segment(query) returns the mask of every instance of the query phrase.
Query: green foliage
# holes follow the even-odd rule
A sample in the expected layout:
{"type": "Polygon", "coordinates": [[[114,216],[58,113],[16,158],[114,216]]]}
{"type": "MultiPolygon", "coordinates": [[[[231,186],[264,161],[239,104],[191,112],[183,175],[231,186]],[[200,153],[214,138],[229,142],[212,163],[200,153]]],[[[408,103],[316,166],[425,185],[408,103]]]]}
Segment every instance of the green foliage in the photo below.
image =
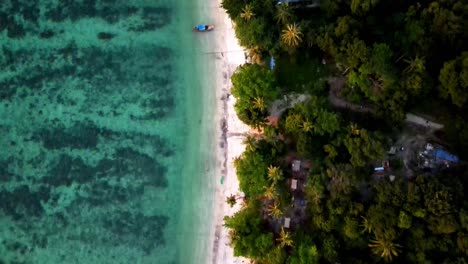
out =
{"type": "Polygon", "coordinates": [[[245,1],[233,0],[222,0],[221,7],[225,9],[230,18],[233,20],[239,16],[240,16],[240,14],[245,5],[245,1]]]}
{"type": "Polygon", "coordinates": [[[246,195],[246,197],[254,197],[263,193],[264,187],[269,186],[267,179],[267,169],[270,163],[270,162],[257,152],[251,151],[245,151],[241,157],[235,160],[234,164],[235,164],[236,169],[240,187],[246,195]]]}
{"type": "Polygon", "coordinates": [[[260,258],[258,261],[259,264],[281,264],[285,263],[286,257],[287,259],[287,254],[285,250],[279,247],[273,247],[266,255],[266,256],[260,258]]]}
{"type": "Polygon", "coordinates": [[[270,71],[255,64],[245,64],[247,65],[240,66],[232,76],[232,80],[233,86],[231,91],[237,100],[235,106],[236,111],[242,121],[249,125],[258,126],[264,123],[264,119],[268,114],[265,109],[257,106],[253,103],[255,99],[262,98],[264,104],[267,104],[278,97],[278,90],[275,79],[270,71]]]}
{"type": "Polygon", "coordinates": [[[311,208],[317,208],[320,204],[323,198],[325,198],[325,185],[320,175],[310,175],[305,190],[305,197],[310,205],[313,207],[311,208]]]}
{"type": "Polygon", "coordinates": [[[332,136],[339,130],[341,121],[338,114],[327,109],[327,105],[323,98],[312,96],[310,100],[304,103],[299,103],[295,105],[293,110],[289,112],[288,116],[286,118],[285,128],[287,132],[292,133],[305,132],[301,128],[304,122],[311,122],[313,134],[322,136],[327,135],[332,136]]]}
{"type": "Polygon", "coordinates": [[[466,13],[466,8],[461,5],[454,3],[457,1],[433,1],[427,8],[423,10],[422,15],[425,20],[431,23],[430,27],[433,33],[437,34],[442,38],[444,42],[449,43],[453,43],[457,37],[461,37],[461,34],[466,23],[462,17],[462,13],[466,13]]]}
{"type": "Polygon", "coordinates": [[[351,156],[350,161],[352,165],[357,167],[361,167],[365,166],[368,161],[373,160],[378,160],[382,158],[385,151],[384,147],[378,135],[368,131],[364,129],[360,129],[359,135],[348,134],[343,141],[343,142],[351,156]]]}
{"type": "Polygon", "coordinates": [[[441,94],[444,98],[450,98],[454,104],[460,107],[464,106],[468,99],[468,52],[463,52],[460,56],[453,60],[446,62],[440,72],[439,79],[440,83],[439,90],[441,94]]]}
{"type": "Polygon", "coordinates": [[[268,22],[261,18],[256,17],[252,18],[248,21],[240,17],[234,20],[236,24],[235,28],[235,34],[238,39],[241,46],[248,47],[261,46],[264,50],[268,50],[273,47],[274,43],[275,43],[274,36],[269,28],[268,22]]]}
{"type": "Polygon", "coordinates": [[[400,211],[398,225],[398,227],[404,229],[408,229],[410,228],[412,223],[412,219],[411,215],[410,215],[404,211],[400,211]]]}
{"type": "Polygon", "coordinates": [[[323,238],[322,247],[322,253],[324,258],[328,261],[333,263],[337,260],[338,256],[339,245],[337,240],[332,236],[329,236],[324,239],[323,238]]]}
{"type": "Polygon", "coordinates": [[[370,241],[369,246],[369,247],[371,247],[371,252],[387,261],[392,261],[392,259],[398,255],[400,251],[400,245],[395,243],[392,240],[394,239],[386,238],[375,238],[370,241]]]}
{"type": "MultiPolygon", "coordinates": [[[[454,171],[448,178],[445,171],[441,172],[443,180],[434,175],[408,179],[398,174],[400,170],[391,164],[398,179],[392,182],[374,175],[371,182],[366,180],[372,173],[369,162],[381,162],[385,150],[381,134],[375,131],[375,121],[370,131],[355,125],[343,127],[343,119],[351,117],[362,125],[360,118],[346,114],[342,116],[329,107],[328,90],[324,83],[329,72],[346,75],[348,86],[339,95],[347,99],[354,98],[356,104],[371,104],[378,118],[392,124],[397,129],[408,109],[434,95],[436,86],[441,96],[450,100],[459,107],[458,113],[447,107],[447,111],[460,117],[446,118],[445,141],[457,142],[456,150],[468,154],[468,120],[461,114],[466,106],[468,77],[467,27],[468,23],[462,19],[468,14],[468,5],[462,1],[438,0],[411,2],[406,1],[388,2],[376,0],[320,0],[320,8],[291,8],[286,5],[275,5],[275,1],[245,0],[237,2],[226,0],[231,6],[230,15],[235,12],[236,32],[242,45],[262,51],[263,55],[274,54],[277,64],[273,72],[258,66],[241,78],[233,76],[233,94],[239,100],[235,110],[243,121],[255,126],[263,125],[267,107],[278,95],[278,85],[286,95],[292,92],[311,95],[311,100],[296,105],[282,116],[278,128],[265,127],[267,141],[250,143],[246,153],[236,161],[241,189],[251,199],[263,204],[262,210],[257,209],[256,216],[275,211],[277,217],[285,210],[291,194],[286,185],[268,176],[267,169],[270,164],[284,168],[284,157],[279,157],[280,149],[268,145],[283,144],[295,155],[312,159],[313,171],[307,177],[304,193],[306,218],[297,231],[288,234],[294,245],[290,246],[281,239],[285,234],[274,237],[265,229],[272,230],[271,223],[260,223],[255,238],[241,239],[232,232],[237,244],[236,254],[251,256],[258,263],[378,263],[394,260],[399,263],[461,263],[468,251],[468,213],[459,208],[464,204],[465,180],[459,181],[464,172],[454,171]],[[298,49],[287,57],[279,47],[282,31],[295,23],[304,34],[289,35],[289,42],[298,49]],[[239,17],[248,4],[252,15],[239,17]],[[246,250],[246,244],[252,244],[256,252],[246,250]],[[285,143],[280,143],[278,134],[285,137],[285,143]],[[326,66],[319,63],[323,56],[326,60],[326,66]]],[[[290,177],[290,169],[284,169],[284,178],[290,177]]]]}
{"type": "Polygon", "coordinates": [[[289,261],[290,264],[318,264],[319,262],[319,253],[317,248],[315,244],[311,243],[308,241],[300,241],[300,244],[295,249],[291,256],[290,260],[289,261]]]}
{"type": "Polygon", "coordinates": [[[352,70],[356,69],[361,65],[364,63],[367,63],[368,59],[368,50],[365,43],[361,40],[357,38],[354,38],[352,42],[351,42],[346,45],[346,49],[344,51],[343,58],[339,57],[337,58],[343,63],[345,67],[352,70]]]}
{"type": "Polygon", "coordinates": [[[446,215],[436,216],[429,216],[428,221],[428,228],[435,234],[449,234],[453,233],[457,231],[459,226],[454,215],[450,214],[446,215]]]}
{"type": "Polygon", "coordinates": [[[459,220],[462,228],[466,231],[468,230],[468,212],[466,210],[462,209],[461,211],[460,209],[459,216],[459,220]]]}
{"type": "Polygon", "coordinates": [[[248,206],[250,207],[245,207],[231,217],[224,217],[225,226],[231,229],[231,243],[234,249],[234,254],[237,256],[253,257],[254,258],[263,256],[269,252],[273,245],[273,234],[265,230],[263,230],[260,216],[255,206],[248,206]]]}
{"type": "Polygon", "coordinates": [[[236,204],[237,200],[235,196],[236,195],[231,195],[226,198],[226,203],[232,207],[236,204]]]}
{"type": "Polygon", "coordinates": [[[364,15],[369,12],[369,10],[376,6],[379,2],[381,0],[351,0],[351,4],[350,7],[353,14],[364,15]]]}
{"type": "Polygon", "coordinates": [[[328,188],[330,192],[331,198],[335,198],[351,194],[355,178],[352,166],[348,164],[337,164],[335,165],[331,165],[328,169],[327,167],[326,173],[329,178],[329,184],[328,188]]]}
{"type": "Polygon", "coordinates": [[[344,220],[345,223],[343,229],[343,234],[348,238],[353,240],[358,238],[360,236],[359,227],[359,223],[357,219],[349,217],[345,217],[344,220]]]}

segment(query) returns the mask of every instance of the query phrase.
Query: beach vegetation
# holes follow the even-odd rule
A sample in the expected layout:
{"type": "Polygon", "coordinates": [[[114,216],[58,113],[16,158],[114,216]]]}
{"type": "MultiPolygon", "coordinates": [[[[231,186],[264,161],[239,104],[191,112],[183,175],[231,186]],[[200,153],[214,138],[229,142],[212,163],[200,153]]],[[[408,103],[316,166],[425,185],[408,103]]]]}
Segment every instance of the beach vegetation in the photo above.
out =
{"type": "Polygon", "coordinates": [[[226,198],[226,203],[232,207],[237,203],[237,199],[236,199],[235,195],[231,195],[226,198]]]}
{"type": "Polygon", "coordinates": [[[271,185],[267,187],[264,187],[264,198],[268,200],[272,200],[277,198],[278,197],[278,193],[276,188],[274,184],[271,185]]]}
{"type": "Polygon", "coordinates": [[[280,168],[276,166],[271,165],[268,167],[267,176],[270,181],[271,181],[273,185],[276,185],[282,178],[283,174],[280,168]]]}
{"type": "Polygon", "coordinates": [[[250,21],[254,16],[255,15],[250,4],[247,4],[242,10],[240,17],[247,21],[250,21]]]}
{"type": "Polygon", "coordinates": [[[422,2],[359,0],[321,0],[318,5],[285,4],[275,5],[273,1],[246,0],[237,2],[225,0],[227,12],[236,23],[236,33],[243,47],[254,47],[266,58],[272,55],[276,63],[274,69],[262,62],[240,66],[232,78],[233,94],[237,98],[236,111],[242,121],[263,131],[235,162],[241,190],[248,205],[228,220],[236,254],[248,257],[259,263],[456,263],[464,263],[468,253],[468,204],[465,197],[468,175],[464,160],[468,160],[468,142],[467,89],[468,79],[467,30],[468,4],[458,1],[436,0],[422,2]],[[432,168],[425,165],[438,159],[422,160],[427,141],[460,157],[459,163],[444,162],[432,168]],[[255,15],[248,21],[241,17],[242,9],[250,4],[255,15]],[[244,223],[245,219],[252,219],[252,224],[244,223]],[[254,253],[246,245],[260,251],[254,253]],[[414,115],[424,121],[415,121],[414,115]]]}
{"type": "Polygon", "coordinates": [[[257,127],[265,123],[265,119],[267,116],[266,105],[268,104],[278,97],[279,93],[276,80],[271,72],[259,65],[253,64],[247,64],[238,68],[232,77],[232,81],[233,85],[232,89],[232,93],[237,99],[235,106],[235,109],[240,119],[247,124],[257,127]]]}
{"type": "Polygon", "coordinates": [[[282,31],[281,38],[282,44],[283,42],[286,46],[294,48],[299,46],[303,40],[303,34],[299,25],[295,23],[291,24],[287,24],[283,30],[282,31]]]}
{"type": "Polygon", "coordinates": [[[293,14],[290,7],[288,3],[284,3],[280,5],[277,5],[276,10],[275,18],[279,24],[284,25],[285,25],[292,20],[293,16],[293,14]]]}
{"type": "Polygon", "coordinates": [[[283,213],[278,202],[276,200],[275,202],[269,205],[268,208],[268,214],[274,218],[279,219],[283,214],[283,213]]]}
{"type": "Polygon", "coordinates": [[[259,46],[252,46],[254,47],[247,48],[247,52],[250,58],[252,63],[257,63],[255,64],[263,65],[264,64],[262,51],[261,51],[259,46]]]}
{"type": "Polygon", "coordinates": [[[285,246],[292,247],[293,245],[293,240],[291,237],[290,233],[285,231],[283,227],[282,227],[280,232],[279,235],[279,237],[275,240],[278,242],[278,246],[282,248],[287,247],[285,246]]]}

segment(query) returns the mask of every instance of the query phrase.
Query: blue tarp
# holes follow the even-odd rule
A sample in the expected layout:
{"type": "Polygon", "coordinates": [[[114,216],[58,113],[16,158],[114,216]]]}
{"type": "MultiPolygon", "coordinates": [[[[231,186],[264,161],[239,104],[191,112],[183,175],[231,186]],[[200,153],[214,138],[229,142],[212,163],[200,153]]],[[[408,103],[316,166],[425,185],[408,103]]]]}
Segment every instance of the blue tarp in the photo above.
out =
{"type": "Polygon", "coordinates": [[[270,68],[271,70],[274,69],[275,65],[276,65],[275,60],[272,56],[270,59],[270,68]]]}
{"type": "Polygon", "coordinates": [[[436,149],[435,154],[436,161],[440,162],[443,161],[448,161],[452,162],[457,163],[459,162],[459,158],[456,156],[442,150],[437,150],[436,149]]]}

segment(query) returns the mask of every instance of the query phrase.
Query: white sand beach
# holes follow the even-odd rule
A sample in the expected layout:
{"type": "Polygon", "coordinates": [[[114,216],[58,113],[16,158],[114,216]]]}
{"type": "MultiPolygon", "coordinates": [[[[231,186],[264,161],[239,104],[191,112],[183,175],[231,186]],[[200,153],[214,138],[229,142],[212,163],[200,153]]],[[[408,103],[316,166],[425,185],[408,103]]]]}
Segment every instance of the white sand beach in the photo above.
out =
{"type": "Polygon", "coordinates": [[[218,116],[216,118],[219,124],[217,133],[219,142],[217,150],[219,175],[225,178],[223,183],[218,179],[216,184],[214,204],[213,225],[209,242],[212,246],[207,259],[211,260],[210,263],[217,264],[226,264],[249,263],[250,261],[244,258],[234,257],[233,250],[229,244],[229,238],[228,229],[223,226],[224,222],[223,219],[226,215],[231,216],[239,209],[243,199],[239,199],[237,204],[232,208],[225,202],[227,196],[234,195],[241,197],[242,195],[239,190],[239,186],[233,162],[235,158],[239,156],[243,152],[245,147],[243,143],[246,134],[250,129],[247,125],[243,124],[237,117],[234,109],[235,99],[230,93],[231,84],[230,77],[237,67],[245,62],[245,56],[243,50],[239,45],[234,32],[232,21],[221,7],[221,0],[212,0],[211,9],[211,15],[216,26],[215,31],[210,32],[213,41],[216,41],[216,50],[212,51],[216,53],[216,94],[218,101],[218,116]]]}

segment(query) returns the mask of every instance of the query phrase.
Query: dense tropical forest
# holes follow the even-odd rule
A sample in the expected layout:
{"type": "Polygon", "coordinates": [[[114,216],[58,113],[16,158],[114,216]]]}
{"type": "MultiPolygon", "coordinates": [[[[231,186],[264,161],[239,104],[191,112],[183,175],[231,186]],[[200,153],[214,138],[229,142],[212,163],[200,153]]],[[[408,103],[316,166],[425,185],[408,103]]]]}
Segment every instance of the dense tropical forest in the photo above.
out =
{"type": "Polygon", "coordinates": [[[246,151],[235,160],[242,196],[234,195],[227,197],[228,204],[242,203],[242,208],[234,216],[225,218],[235,255],[248,257],[257,263],[287,263],[296,264],[329,263],[468,263],[468,206],[464,194],[468,181],[466,162],[468,155],[468,24],[468,5],[467,1],[447,0],[412,1],[354,0],[287,1],[253,0],[223,0],[222,5],[234,22],[236,34],[240,42],[248,51],[250,62],[238,68],[232,77],[232,94],[237,99],[235,107],[240,120],[263,132],[263,136],[246,138],[246,151]]]}

